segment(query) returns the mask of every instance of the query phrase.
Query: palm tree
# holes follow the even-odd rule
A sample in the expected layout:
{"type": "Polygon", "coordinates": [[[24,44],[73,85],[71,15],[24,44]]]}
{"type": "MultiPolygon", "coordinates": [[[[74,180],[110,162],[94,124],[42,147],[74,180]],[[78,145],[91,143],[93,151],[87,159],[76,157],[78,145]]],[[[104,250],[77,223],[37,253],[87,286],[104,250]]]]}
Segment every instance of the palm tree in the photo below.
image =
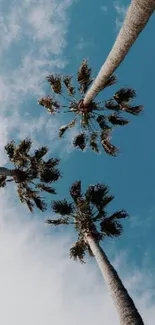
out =
{"type": "MultiPolygon", "coordinates": [[[[77,77],[78,89],[75,88],[72,83],[72,76],[51,75],[46,78],[50,84],[52,91],[56,94],[56,98],[49,96],[41,98],[38,102],[41,105],[45,107],[50,114],[63,113],[73,114],[73,119],[59,129],[59,137],[62,138],[67,130],[74,127],[77,124],[79,131],[73,140],[73,145],[83,150],[88,146],[95,152],[99,153],[102,147],[108,155],[116,156],[119,149],[110,142],[111,134],[114,127],[127,125],[129,121],[123,117],[123,111],[134,115],[138,115],[142,111],[143,107],[141,106],[134,106],[132,101],[136,96],[135,90],[123,88],[116,92],[110,100],[103,102],[92,101],[86,106],[83,105],[84,96],[89,86],[93,81],[91,68],[88,65],[87,61],[83,60],[81,65],[77,73],[77,77]],[[63,102],[57,101],[58,97],[64,101],[65,98],[66,104],[65,106],[63,102]],[[108,111],[113,109],[115,112],[108,113],[108,111]],[[64,95],[65,90],[67,94],[64,95]],[[77,98],[75,97],[77,93],[77,98]]],[[[106,87],[110,86],[116,83],[116,76],[111,76],[106,83],[106,87]]]]}
{"type": "Polygon", "coordinates": [[[131,47],[134,43],[142,31],[145,27],[153,12],[155,8],[155,0],[132,0],[130,5],[127,11],[125,19],[123,24],[118,35],[114,44],[105,62],[102,66],[93,84],[88,91],[84,99],[84,105],[88,105],[105,86],[107,81],[117,68],[124,59],[131,47]]]}
{"type": "Polygon", "coordinates": [[[31,139],[25,139],[18,144],[20,145],[15,145],[14,141],[12,141],[5,146],[6,153],[11,163],[15,166],[11,169],[0,167],[0,187],[5,187],[8,182],[14,181],[17,186],[17,190],[19,198],[22,203],[26,203],[30,211],[33,212],[33,208],[36,207],[42,211],[46,210],[47,206],[45,202],[43,197],[41,196],[41,192],[46,192],[52,194],[56,194],[55,188],[48,186],[52,183],[57,181],[60,177],[60,172],[57,167],[59,163],[59,159],[51,158],[45,161],[44,158],[48,151],[48,147],[42,147],[34,151],[33,155],[30,152],[32,145],[31,139]]]}
{"type": "Polygon", "coordinates": [[[78,234],[78,240],[75,242],[70,250],[70,256],[76,260],[78,259],[84,264],[84,255],[88,252],[90,256],[95,257],[116,306],[119,316],[121,325],[144,325],[143,321],[140,315],[117,273],[100,245],[100,242],[107,237],[119,237],[123,230],[121,223],[121,219],[124,219],[128,217],[128,213],[123,210],[117,211],[109,216],[107,212],[107,205],[115,198],[109,194],[109,190],[107,186],[103,184],[98,184],[88,187],[85,193],[83,195],[81,188],[81,182],[79,181],[73,183],[70,189],[70,194],[73,200],[71,203],[65,199],[61,201],[53,201],[52,204],[53,211],[61,217],[55,220],[49,219],[45,221],[50,225],[66,225],[73,224],[78,234]]]}

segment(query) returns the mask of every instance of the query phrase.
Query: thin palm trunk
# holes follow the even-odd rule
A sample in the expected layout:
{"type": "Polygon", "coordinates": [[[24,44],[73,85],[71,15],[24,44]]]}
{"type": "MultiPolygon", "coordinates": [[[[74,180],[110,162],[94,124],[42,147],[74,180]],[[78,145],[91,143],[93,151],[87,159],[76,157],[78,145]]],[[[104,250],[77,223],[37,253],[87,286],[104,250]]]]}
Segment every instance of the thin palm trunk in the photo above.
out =
{"type": "Polygon", "coordinates": [[[0,167],[0,176],[13,176],[13,173],[14,171],[4,167],[0,167]]]}
{"type": "Polygon", "coordinates": [[[127,12],[124,22],[122,26],[114,44],[105,62],[101,68],[94,82],[88,91],[85,97],[84,102],[85,105],[88,105],[92,99],[96,97],[100,90],[104,88],[105,84],[109,78],[117,68],[123,60],[139,35],[146,25],[153,12],[155,8],[155,0],[132,0],[127,12]]]}
{"type": "Polygon", "coordinates": [[[106,255],[100,246],[92,236],[90,236],[86,235],[86,239],[92,252],[96,259],[98,265],[101,271],[113,300],[117,309],[119,316],[121,325],[144,325],[144,323],[139,313],[134,304],[133,300],[132,300],[122,282],[113,266],[111,264],[106,255]]]}

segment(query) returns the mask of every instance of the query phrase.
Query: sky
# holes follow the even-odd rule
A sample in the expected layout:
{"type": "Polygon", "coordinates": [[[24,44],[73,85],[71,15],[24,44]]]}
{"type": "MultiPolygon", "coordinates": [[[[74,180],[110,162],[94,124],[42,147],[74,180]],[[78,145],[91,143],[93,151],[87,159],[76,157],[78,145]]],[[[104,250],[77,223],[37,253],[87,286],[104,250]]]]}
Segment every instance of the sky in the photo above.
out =
{"type": "MultiPolygon", "coordinates": [[[[155,116],[154,106],[155,44],[150,36],[155,27],[155,17],[153,16],[117,72],[118,84],[98,96],[104,100],[113,94],[119,87],[128,86],[136,90],[137,94],[136,103],[144,105],[144,112],[137,118],[133,118],[131,123],[124,129],[118,128],[113,135],[113,142],[120,147],[120,154],[117,158],[109,157],[103,152],[99,157],[89,150],[83,153],[72,148],[72,139],[77,130],[73,130],[61,140],[57,140],[57,131],[63,122],[63,116],[51,117],[37,102],[40,97],[51,92],[44,78],[50,73],[57,72],[65,74],[74,74],[84,58],[88,59],[95,77],[104,62],[121,26],[129,1],[104,1],[98,0],[97,4],[91,0],[26,0],[22,2],[18,0],[11,1],[0,0],[0,105],[1,109],[0,120],[0,166],[9,166],[4,150],[6,143],[13,139],[17,142],[26,137],[32,137],[34,148],[48,144],[51,156],[60,157],[63,178],[56,186],[60,198],[65,197],[72,182],[81,179],[84,187],[101,181],[108,185],[115,199],[110,208],[111,210],[126,209],[132,217],[124,225],[124,234],[117,240],[106,240],[102,246],[122,278],[124,284],[134,300],[146,324],[153,325],[155,316],[155,250],[155,224],[154,220],[155,210],[155,130],[154,126],[155,116]]],[[[76,239],[76,234],[71,230],[63,230],[55,231],[44,224],[44,220],[53,214],[50,209],[41,215],[37,211],[32,216],[25,206],[19,202],[14,185],[0,191],[0,300],[1,304],[0,321],[3,325],[40,325],[45,324],[66,325],[83,323],[91,325],[95,323],[108,325],[119,324],[117,313],[100,273],[94,261],[88,259],[85,266],[69,259],[69,248],[76,239]]]]}

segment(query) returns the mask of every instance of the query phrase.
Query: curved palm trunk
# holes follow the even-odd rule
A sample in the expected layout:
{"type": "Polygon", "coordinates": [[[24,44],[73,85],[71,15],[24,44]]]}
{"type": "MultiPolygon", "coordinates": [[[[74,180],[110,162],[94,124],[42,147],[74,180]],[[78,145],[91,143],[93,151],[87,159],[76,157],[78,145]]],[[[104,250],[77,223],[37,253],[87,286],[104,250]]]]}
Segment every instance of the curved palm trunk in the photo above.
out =
{"type": "Polygon", "coordinates": [[[85,105],[88,105],[93,98],[98,94],[100,90],[104,88],[105,84],[108,79],[117,68],[123,60],[127,54],[129,50],[139,35],[146,25],[153,12],[155,8],[155,0],[132,0],[127,12],[124,22],[117,37],[115,42],[105,62],[101,68],[94,82],[88,91],[85,97],[84,102],[85,105]]]}
{"type": "Polygon", "coordinates": [[[95,257],[99,267],[102,273],[110,293],[115,304],[119,315],[121,325],[144,325],[144,323],[139,313],[134,304],[133,300],[132,300],[122,282],[113,266],[111,264],[106,255],[100,246],[92,236],[90,236],[86,235],[86,239],[88,243],[91,250],[95,257]]]}
{"type": "Polygon", "coordinates": [[[0,168],[0,176],[13,176],[13,170],[7,169],[9,168],[1,167],[0,168]]]}

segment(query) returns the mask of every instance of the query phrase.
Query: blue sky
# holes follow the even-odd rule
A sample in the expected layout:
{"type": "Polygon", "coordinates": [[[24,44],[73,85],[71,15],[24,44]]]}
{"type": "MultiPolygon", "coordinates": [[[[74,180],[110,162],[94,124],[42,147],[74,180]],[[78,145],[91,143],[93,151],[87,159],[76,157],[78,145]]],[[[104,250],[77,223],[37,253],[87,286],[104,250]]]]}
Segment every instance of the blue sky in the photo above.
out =
{"type": "MultiPolygon", "coordinates": [[[[71,143],[76,130],[72,130],[62,141],[58,140],[56,134],[58,127],[63,124],[63,117],[52,118],[36,103],[39,98],[50,91],[45,79],[49,72],[75,73],[83,58],[88,58],[95,77],[111,48],[121,25],[129,1],[98,1],[96,6],[95,1],[69,0],[27,0],[22,3],[18,0],[14,0],[14,7],[10,1],[0,0],[0,39],[1,43],[0,56],[0,102],[1,106],[0,125],[0,164],[8,166],[3,147],[11,139],[19,140],[29,135],[34,141],[34,147],[47,143],[53,156],[61,157],[61,168],[65,178],[56,186],[62,198],[73,181],[81,178],[84,187],[97,182],[105,182],[116,197],[110,209],[126,209],[132,217],[126,222],[123,236],[118,240],[109,240],[104,243],[105,250],[120,273],[126,286],[131,293],[147,324],[152,325],[155,316],[154,295],[154,265],[155,255],[154,248],[155,242],[154,235],[155,225],[154,221],[155,207],[155,150],[154,142],[155,134],[154,123],[155,117],[154,106],[154,79],[155,69],[154,65],[155,47],[151,36],[155,26],[154,15],[117,72],[119,80],[117,85],[101,94],[99,98],[108,99],[118,87],[127,86],[135,89],[137,93],[137,104],[144,104],[144,112],[137,118],[133,118],[128,127],[117,129],[113,135],[113,142],[120,147],[120,155],[116,158],[108,157],[104,152],[98,156],[89,151],[82,153],[73,149],[71,143]]],[[[1,289],[0,298],[2,309],[0,319],[4,325],[13,324],[49,324],[71,324],[74,318],[74,324],[86,322],[92,325],[97,316],[99,325],[103,323],[103,314],[106,324],[119,324],[114,308],[95,263],[89,261],[86,266],[79,265],[70,260],[68,256],[69,247],[75,239],[74,232],[62,230],[58,232],[50,231],[43,223],[44,218],[52,212],[42,215],[37,213],[32,217],[25,207],[18,202],[14,187],[1,190],[0,200],[1,208],[0,231],[0,285],[1,289]]]]}

